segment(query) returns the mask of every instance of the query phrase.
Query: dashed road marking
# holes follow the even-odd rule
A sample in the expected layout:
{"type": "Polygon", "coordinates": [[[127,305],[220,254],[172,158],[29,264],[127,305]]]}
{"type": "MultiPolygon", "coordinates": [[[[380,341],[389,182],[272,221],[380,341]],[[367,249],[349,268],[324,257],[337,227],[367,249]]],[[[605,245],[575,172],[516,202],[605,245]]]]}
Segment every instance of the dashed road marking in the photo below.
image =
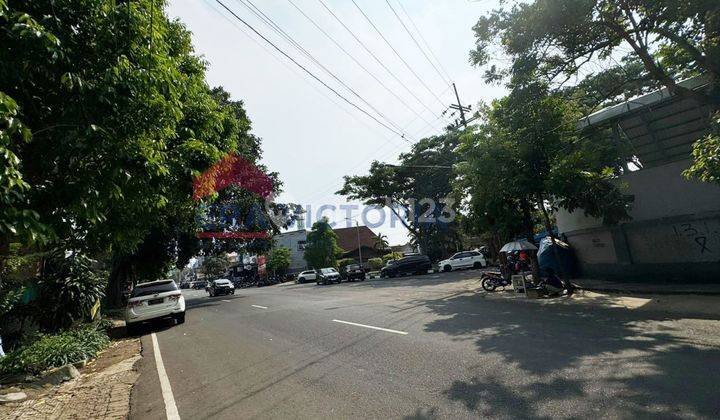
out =
{"type": "Polygon", "coordinates": [[[365,328],[383,331],[402,335],[407,335],[408,333],[406,332],[395,330],[379,327],[362,324],[346,321],[334,319],[332,321],[334,322],[346,324],[365,328]]]}
{"type": "Polygon", "coordinates": [[[155,333],[151,333],[151,337],[153,346],[154,356],[161,386],[161,390],[165,406],[166,416],[167,420],[180,420],[180,418],[174,398],[169,380],[166,373],[161,354],[157,338],[155,333]]]}
{"type": "Polygon", "coordinates": [[[268,307],[257,305],[250,305],[253,307],[261,309],[268,309],[268,307]]]}
{"type": "Polygon", "coordinates": [[[222,299],[221,301],[224,302],[230,303],[233,301],[229,300],[222,299]]]}

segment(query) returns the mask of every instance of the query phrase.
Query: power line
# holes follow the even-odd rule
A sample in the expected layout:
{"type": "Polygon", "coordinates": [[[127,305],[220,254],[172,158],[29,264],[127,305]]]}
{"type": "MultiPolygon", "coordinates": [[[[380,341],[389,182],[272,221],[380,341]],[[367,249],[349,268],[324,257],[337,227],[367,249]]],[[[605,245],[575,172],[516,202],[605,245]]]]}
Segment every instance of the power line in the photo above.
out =
{"type": "Polygon", "coordinates": [[[292,0],[288,0],[293,7],[294,7],[326,37],[332,42],[356,64],[376,81],[387,91],[410,110],[419,118],[423,119],[426,123],[431,124],[425,118],[420,115],[420,113],[413,108],[396,93],[392,90],[373,73],[369,70],[326,31],[314,20],[309,16],[292,0]]]}
{"type": "Polygon", "coordinates": [[[392,5],[389,0],[385,0],[394,15],[418,48],[423,55],[431,65],[443,81],[448,84],[452,82],[444,76],[438,68],[433,62],[421,46],[412,33],[405,24],[398,14],[395,9],[392,5]]]}
{"type": "MultiPolygon", "coordinates": [[[[250,0],[237,0],[241,3],[267,25],[318,66],[346,89],[350,92],[382,118],[400,132],[404,131],[399,125],[394,122],[338,77],[335,73],[330,70],[319,61],[290,35],[285,31],[260,9],[250,0]]],[[[404,133],[400,137],[406,141],[404,133]]]]}
{"type": "Polygon", "coordinates": [[[414,22],[411,16],[404,7],[401,0],[398,0],[398,3],[401,9],[411,24],[418,34],[420,38],[427,50],[430,54],[435,60],[440,68],[447,78],[447,80],[452,80],[452,79],[442,64],[442,61],[437,58],[429,44],[423,36],[421,32],[414,22]]]}
{"type": "Polygon", "coordinates": [[[351,0],[355,6],[365,18],[368,22],[383,40],[391,49],[395,54],[412,74],[418,79],[425,89],[433,95],[437,101],[439,103],[443,106],[446,106],[441,100],[427,85],[423,80],[402,57],[396,49],[392,45],[383,34],[366,13],[360,7],[355,0],[351,0]]]}
{"type": "Polygon", "coordinates": [[[221,0],[214,0],[227,11],[236,19],[242,23],[277,51],[317,81],[344,101],[376,122],[388,130],[403,138],[403,134],[390,127],[356,104],[348,99],[309,70],[297,61],[259,32],[251,25],[226,6],[221,0]]]}
{"type": "Polygon", "coordinates": [[[358,44],[362,46],[365,51],[396,81],[420,104],[428,111],[434,114],[434,111],[431,109],[404,83],[377,57],[355,33],[331,10],[323,0],[317,0],[333,17],[355,40],[358,44]]]}

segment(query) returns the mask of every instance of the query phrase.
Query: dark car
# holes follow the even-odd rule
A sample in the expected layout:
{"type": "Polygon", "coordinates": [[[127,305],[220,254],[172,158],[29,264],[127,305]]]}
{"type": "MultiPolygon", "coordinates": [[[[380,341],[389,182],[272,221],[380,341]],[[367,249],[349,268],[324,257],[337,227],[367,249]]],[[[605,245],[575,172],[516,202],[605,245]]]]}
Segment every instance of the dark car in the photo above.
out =
{"type": "Polygon", "coordinates": [[[334,283],[341,283],[341,277],[339,272],[334,268],[324,268],[319,270],[319,274],[316,270],[316,285],[322,285],[320,284],[326,285],[334,283]]]}
{"type": "Polygon", "coordinates": [[[386,266],[381,269],[381,277],[392,277],[410,274],[425,274],[432,269],[432,264],[429,258],[424,255],[411,255],[389,262],[386,266]]]}
{"type": "Polygon", "coordinates": [[[348,281],[364,281],[366,278],[366,274],[364,269],[358,264],[349,264],[342,269],[342,274],[344,278],[348,281]]]}
{"type": "Polygon", "coordinates": [[[235,288],[232,282],[227,279],[217,279],[210,282],[207,287],[207,291],[211,297],[222,295],[235,294],[235,288]]]}

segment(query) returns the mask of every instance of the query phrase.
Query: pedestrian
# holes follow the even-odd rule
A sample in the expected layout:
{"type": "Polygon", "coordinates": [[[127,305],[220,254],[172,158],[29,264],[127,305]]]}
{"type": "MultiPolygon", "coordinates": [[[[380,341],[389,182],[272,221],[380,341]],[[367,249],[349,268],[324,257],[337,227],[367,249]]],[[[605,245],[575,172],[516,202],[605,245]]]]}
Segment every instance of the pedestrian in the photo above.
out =
{"type": "Polygon", "coordinates": [[[2,339],[0,336],[0,358],[2,358],[6,355],[5,354],[3,350],[2,343],[2,339]]]}

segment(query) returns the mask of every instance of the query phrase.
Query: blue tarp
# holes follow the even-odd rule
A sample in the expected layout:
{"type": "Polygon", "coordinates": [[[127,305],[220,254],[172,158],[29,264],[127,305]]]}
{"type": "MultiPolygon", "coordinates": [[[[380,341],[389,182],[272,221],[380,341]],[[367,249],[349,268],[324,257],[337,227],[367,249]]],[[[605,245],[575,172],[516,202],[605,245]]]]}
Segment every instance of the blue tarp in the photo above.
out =
{"type": "Polygon", "coordinates": [[[547,268],[552,268],[557,275],[572,276],[575,271],[574,256],[572,250],[569,245],[559,240],[553,245],[550,237],[543,237],[539,242],[537,257],[541,276],[547,276],[547,268]],[[557,248],[557,253],[553,251],[553,247],[557,248]]]}

